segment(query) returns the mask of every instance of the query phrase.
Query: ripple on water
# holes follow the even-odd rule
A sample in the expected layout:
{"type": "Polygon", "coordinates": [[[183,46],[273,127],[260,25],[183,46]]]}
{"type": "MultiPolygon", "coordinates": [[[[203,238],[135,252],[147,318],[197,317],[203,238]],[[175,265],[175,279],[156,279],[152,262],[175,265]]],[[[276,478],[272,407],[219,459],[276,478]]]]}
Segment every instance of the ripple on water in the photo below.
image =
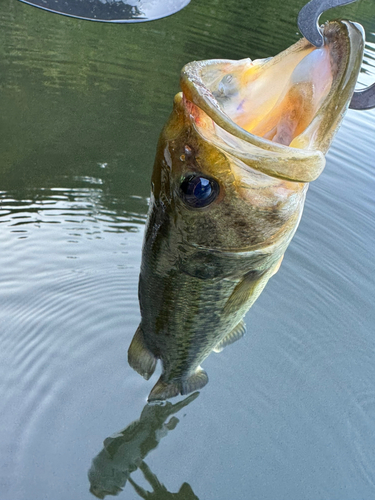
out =
{"type": "Polygon", "coordinates": [[[354,466],[354,470],[360,470],[363,477],[366,482],[373,487],[375,487],[375,436],[374,432],[375,424],[375,393],[372,388],[365,392],[354,394],[351,403],[348,413],[348,436],[355,460],[354,466]]]}
{"type": "Polygon", "coordinates": [[[137,289],[141,243],[143,235],[144,214],[132,211],[143,199],[129,202],[130,211],[115,212],[101,204],[101,192],[74,189],[42,194],[44,199],[15,200],[6,193],[0,193],[2,208],[0,223],[1,268],[0,311],[0,377],[2,381],[0,406],[5,422],[10,418],[9,433],[0,433],[3,446],[10,449],[7,462],[12,464],[13,474],[4,473],[5,485],[19,467],[24,468],[28,462],[26,456],[29,445],[36,446],[48,414],[61,406],[61,399],[65,398],[64,411],[79,412],[79,401],[85,397],[85,390],[93,395],[105,391],[106,373],[114,384],[124,385],[126,377],[126,350],[139,320],[137,289]],[[98,369],[104,375],[98,377],[98,369]]]}

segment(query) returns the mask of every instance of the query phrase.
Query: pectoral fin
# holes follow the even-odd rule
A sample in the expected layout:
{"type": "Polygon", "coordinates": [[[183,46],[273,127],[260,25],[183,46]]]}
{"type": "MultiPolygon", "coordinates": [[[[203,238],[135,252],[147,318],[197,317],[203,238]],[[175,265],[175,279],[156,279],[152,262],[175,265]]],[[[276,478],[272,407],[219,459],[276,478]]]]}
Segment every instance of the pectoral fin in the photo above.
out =
{"type": "Polygon", "coordinates": [[[148,402],[168,399],[176,396],[180,394],[185,395],[202,388],[207,384],[208,380],[207,373],[199,366],[196,371],[189,377],[185,380],[176,380],[169,382],[164,381],[161,376],[151,391],[148,400],[148,402]]]}
{"type": "Polygon", "coordinates": [[[147,380],[149,379],[154,372],[157,363],[157,359],[145,344],[142,330],[140,325],[135,334],[128,350],[128,359],[129,365],[147,380]]]}
{"type": "Polygon", "coordinates": [[[246,304],[249,308],[258,297],[265,286],[269,278],[269,274],[266,272],[260,272],[252,271],[247,274],[244,277],[236,286],[224,307],[225,314],[230,314],[237,311],[246,304]]]}
{"type": "Polygon", "coordinates": [[[275,275],[278,271],[280,267],[284,257],[284,255],[283,255],[276,264],[272,271],[271,277],[275,275]]]}
{"type": "Polygon", "coordinates": [[[221,352],[225,347],[235,342],[241,338],[243,337],[246,332],[246,326],[244,320],[241,320],[235,328],[217,344],[213,350],[217,353],[221,352]]]}
{"type": "Polygon", "coordinates": [[[274,266],[264,271],[251,271],[244,276],[234,289],[232,293],[224,307],[224,312],[227,314],[237,311],[246,304],[249,309],[262,292],[270,277],[272,277],[278,270],[283,259],[283,255],[274,265],[274,266]]]}

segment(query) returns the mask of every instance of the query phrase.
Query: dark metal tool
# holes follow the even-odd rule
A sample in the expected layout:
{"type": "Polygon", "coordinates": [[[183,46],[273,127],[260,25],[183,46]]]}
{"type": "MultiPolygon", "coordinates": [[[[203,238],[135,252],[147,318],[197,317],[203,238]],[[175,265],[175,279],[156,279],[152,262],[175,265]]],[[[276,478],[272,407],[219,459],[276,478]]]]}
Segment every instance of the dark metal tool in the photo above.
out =
{"type": "Polygon", "coordinates": [[[132,23],[149,21],[159,19],[174,14],[189,4],[190,0],[19,0],[25,3],[43,9],[47,11],[85,20],[118,23],[132,23]]]}
{"type": "MultiPolygon", "coordinates": [[[[298,26],[303,36],[315,46],[320,47],[325,43],[319,26],[319,18],[322,13],[329,9],[351,3],[357,0],[310,0],[301,10],[298,16],[298,26]]],[[[354,92],[349,108],[361,110],[375,108],[375,83],[371,85],[371,86],[354,92]]]]}

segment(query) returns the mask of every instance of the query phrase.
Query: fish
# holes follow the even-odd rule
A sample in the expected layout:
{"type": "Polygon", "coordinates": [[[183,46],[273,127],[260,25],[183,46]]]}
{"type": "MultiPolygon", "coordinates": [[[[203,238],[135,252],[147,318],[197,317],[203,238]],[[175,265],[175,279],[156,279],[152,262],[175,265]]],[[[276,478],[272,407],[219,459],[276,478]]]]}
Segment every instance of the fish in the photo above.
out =
{"type": "Polygon", "coordinates": [[[318,49],[303,38],[274,57],[258,60],[211,60],[190,62],[182,70],[180,82],[182,92],[175,96],[172,112],[160,136],[151,181],[150,204],[143,245],[139,284],[141,321],[128,350],[128,363],[147,380],[155,371],[157,360],[161,361],[162,371],[159,379],[149,394],[148,401],[162,400],[199,390],[208,383],[208,375],[200,365],[214,351],[218,352],[242,337],[246,330],[244,316],[262,292],[268,281],[278,270],[286,250],[300,222],[309,183],[317,179],[325,167],[325,156],[346,112],[355,87],[364,51],[364,30],[359,24],[339,19],[322,26],[324,45],[318,49]]]}

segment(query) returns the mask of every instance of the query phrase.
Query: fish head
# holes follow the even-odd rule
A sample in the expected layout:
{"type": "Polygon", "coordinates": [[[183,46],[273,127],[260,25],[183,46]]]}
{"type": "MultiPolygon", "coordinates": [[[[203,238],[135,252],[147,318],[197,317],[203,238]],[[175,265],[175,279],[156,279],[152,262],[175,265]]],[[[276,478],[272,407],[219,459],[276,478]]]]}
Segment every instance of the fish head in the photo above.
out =
{"type": "MultiPolygon", "coordinates": [[[[164,235],[168,234],[168,243],[171,248],[173,244],[193,246],[197,249],[215,251],[241,251],[252,250],[268,244],[279,234],[285,233],[288,225],[295,224],[299,216],[296,208],[304,201],[305,183],[291,181],[270,176],[245,163],[236,155],[219,147],[212,138],[208,136],[209,129],[216,126],[206,113],[180,93],[175,97],[173,114],[162,134],[156,159],[152,180],[153,205],[163,212],[169,229],[164,235]]],[[[215,134],[222,131],[210,131],[215,134]]]]}
{"type": "Polygon", "coordinates": [[[175,97],[173,112],[161,135],[152,178],[152,205],[159,214],[152,218],[153,229],[164,227],[164,235],[168,235],[168,249],[182,243],[201,249],[235,252],[253,251],[262,248],[274,248],[277,242],[282,255],[300,220],[308,183],[319,176],[325,165],[324,157],[347,109],[354,90],[363,55],[364,37],[362,27],[348,21],[333,21],[323,27],[324,47],[316,48],[304,38],[274,58],[252,61],[248,59],[239,61],[217,60],[194,62],[184,66],[181,78],[182,92],[175,97]],[[168,220],[168,231],[162,222],[168,220]]]}

